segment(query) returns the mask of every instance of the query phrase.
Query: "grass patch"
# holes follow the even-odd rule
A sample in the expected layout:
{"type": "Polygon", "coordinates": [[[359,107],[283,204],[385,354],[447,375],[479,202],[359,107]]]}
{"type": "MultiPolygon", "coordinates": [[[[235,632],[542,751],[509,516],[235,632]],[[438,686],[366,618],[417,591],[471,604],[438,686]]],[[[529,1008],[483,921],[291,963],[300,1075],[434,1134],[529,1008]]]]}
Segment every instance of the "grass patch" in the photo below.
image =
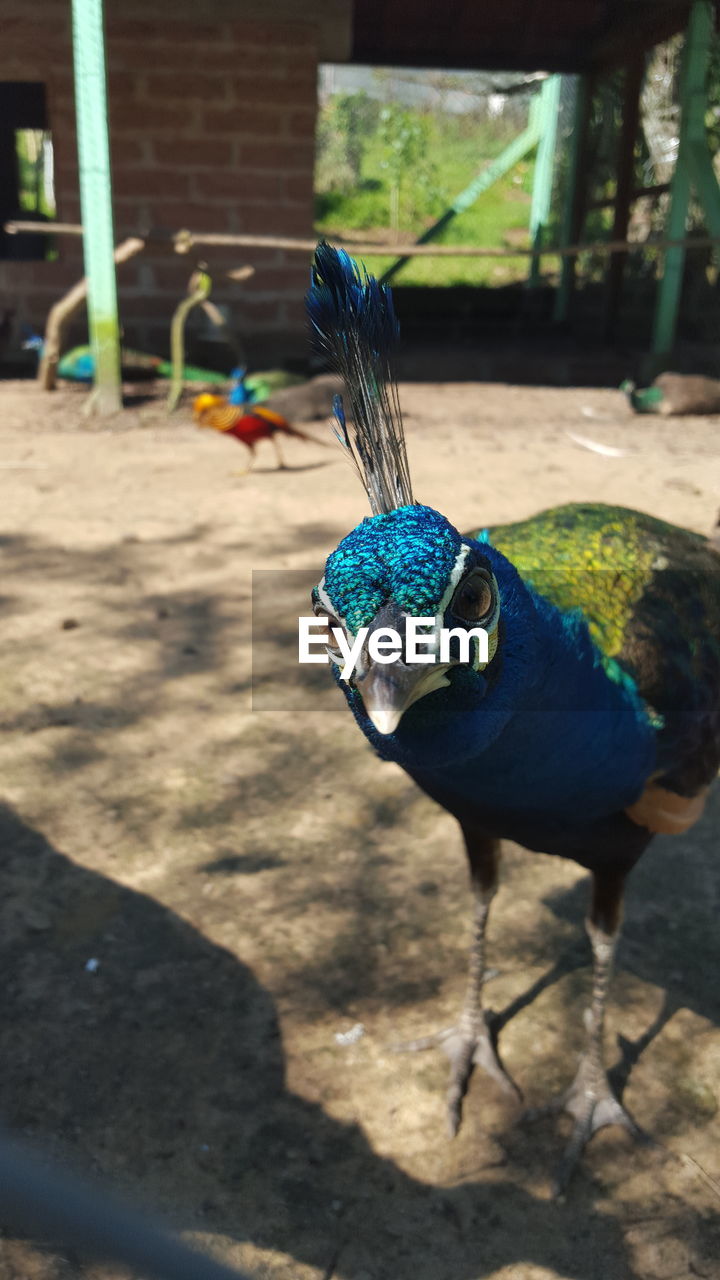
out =
{"type": "MultiPolygon", "coordinates": [[[[398,235],[412,243],[436,220],[487,164],[497,157],[519,129],[493,127],[473,117],[422,117],[426,143],[421,161],[398,173],[388,158],[388,147],[379,128],[371,130],[357,159],[354,184],[319,191],[316,197],[316,231],[326,235],[367,232],[370,239],[389,238],[393,212],[393,179],[397,188],[395,210],[398,235]]],[[[437,236],[436,243],[505,248],[526,244],[535,156],[531,154],[480,196],[474,205],[459,215],[437,236]]],[[[436,258],[410,261],[394,278],[404,285],[494,285],[525,279],[528,259],[516,257],[504,259],[436,258]]],[[[389,257],[374,257],[368,261],[374,275],[383,272],[394,260],[389,257]]]]}

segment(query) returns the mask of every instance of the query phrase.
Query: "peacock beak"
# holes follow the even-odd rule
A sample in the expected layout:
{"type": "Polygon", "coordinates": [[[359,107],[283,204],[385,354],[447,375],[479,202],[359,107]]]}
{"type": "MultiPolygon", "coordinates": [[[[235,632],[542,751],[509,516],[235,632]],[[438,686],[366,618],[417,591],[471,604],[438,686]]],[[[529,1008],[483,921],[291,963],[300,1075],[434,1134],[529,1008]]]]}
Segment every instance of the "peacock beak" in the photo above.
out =
{"type": "Polygon", "coordinates": [[[362,697],[366,712],[378,732],[385,737],[395,731],[408,708],[434,690],[447,686],[450,682],[447,677],[448,665],[438,664],[417,666],[407,665],[399,659],[394,663],[385,665],[373,664],[363,673],[355,676],[355,684],[362,697]]]}
{"type": "Polygon", "coordinates": [[[379,733],[384,736],[392,734],[397,728],[405,712],[415,703],[433,691],[450,684],[447,674],[450,664],[435,662],[405,662],[403,655],[390,662],[377,662],[370,657],[368,643],[373,631],[390,629],[398,635],[403,646],[405,642],[406,615],[392,599],[383,605],[370,623],[368,636],[362,650],[354,677],[354,683],[363,700],[366,713],[379,733]]]}

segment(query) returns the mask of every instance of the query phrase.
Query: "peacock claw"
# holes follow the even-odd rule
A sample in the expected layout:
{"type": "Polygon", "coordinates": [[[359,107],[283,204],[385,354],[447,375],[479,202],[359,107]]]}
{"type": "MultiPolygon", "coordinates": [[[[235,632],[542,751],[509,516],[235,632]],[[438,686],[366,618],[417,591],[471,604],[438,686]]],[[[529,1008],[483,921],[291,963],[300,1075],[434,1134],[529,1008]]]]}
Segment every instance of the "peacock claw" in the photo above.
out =
{"type": "Polygon", "coordinates": [[[462,1104],[474,1066],[480,1067],[509,1095],[516,1101],[522,1101],[522,1093],[503,1066],[498,1055],[492,1030],[485,1019],[474,1019],[474,1027],[455,1026],[412,1041],[405,1042],[394,1046],[396,1052],[415,1052],[437,1047],[441,1048],[450,1061],[450,1077],[447,1092],[447,1113],[449,1136],[455,1137],[460,1127],[462,1116],[462,1104]]]}
{"type": "Polygon", "coordinates": [[[555,1175],[553,1186],[553,1198],[562,1197],[586,1146],[595,1133],[602,1128],[613,1125],[621,1126],[638,1142],[649,1144],[653,1141],[630,1115],[612,1091],[604,1069],[587,1056],[582,1059],[575,1077],[568,1089],[545,1105],[526,1111],[524,1118],[531,1121],[543,1115],[565,1112],[572,1116],[575,1122],[572,1133],[555,1175]]]}

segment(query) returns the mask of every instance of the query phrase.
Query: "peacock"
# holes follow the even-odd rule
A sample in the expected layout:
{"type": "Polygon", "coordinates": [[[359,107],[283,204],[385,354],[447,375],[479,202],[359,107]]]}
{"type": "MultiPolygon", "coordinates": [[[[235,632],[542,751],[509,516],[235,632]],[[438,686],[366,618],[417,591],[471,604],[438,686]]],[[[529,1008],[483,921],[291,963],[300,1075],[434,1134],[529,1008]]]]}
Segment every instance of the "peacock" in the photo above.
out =
{"type": "Polygon", "coordinates": [[[706,376],[667,372],[659,375],[649,387],[637,390],[634,382],[626,379],[619,388],[625,392],[634,411],[640,414],[657,414],[665,416],[680,415],[708,415],[720,413],[720,381],[706,376]]]}
{"type": "Polygon", "coordinates": [[[267,408],[294,422],[326,418],[331,415],[334,396],[340,392],[342,384],[335,375],[321,374],[308,379],[278,369],[248,374],[244,366],[238,366],[230,373],[231,385],[227,398],[229,404],[239,406],[262,404],[267,408]]]}
{"type": "Polygon", "coordinates": [[[264,403],[276,392],[304,384],[306,380],[302,377],[280,369],[274,369],[248,374],[246,366],[237,366],[230,373],[231,386],[227,398],[229,403],[236,406],[250,404],[264,403]]]}
{"type": "Polygon", "coordinates": [[[483,1000],[486,924],[498,883],[501,840],[572,860],[590,872],[592,889],[586,926],[593,957],[592,1001],[585,1021],[587,1042],[574,1079],[549,1109],[571,1113],[574,1128],[558,1169],[555,1192],[562,1193],[590,1137],[603,1126],[619,1124],[639,1139],[645,1136],[609,1086],[604,1059],[604,1017],[626,878],[657,832],[684,833],[699,817],[720,762],[720,556],[704,537],[636,510],[583,502],[552,508],[521,522],[460,532],[444,515],[413,498],[397,391],[389,361],[398,330],[390,290],[362,271],[346,253],[322,243],[316,249],[307,306],[314,346],[345,381],[351,429],[341,398],[336,405],[338,439],[359,470],[372,511],[330,554],[313,596],[314,613],[326,621],[327,650],[337,681],[360,728],[380,758],[398,763],[421,789],[458,820],[467,853],[474,900],[474,925],[467,993],[456,1024],[406,1047],[442,1046],[450,1061],[447,1110],[450,1134],[456,1134],[471,1071],[480,1065],[514,1098],[520,1093],[503,1066],[483,1000]],[[407,649],[412,619],[425,619],[425,648],[407,649]],[[343,679],[344,654],[360,637],[352,673],[343,679]],[[404,645],[394,660],[382,646],[394,636],[404,645]]]}
{"type": "MultiPolygon", "coordinates": [[[[155,355],[122,346],[121,351],[121,374],[124,380],[144,380],[172,377],[172,364],[155,355]]],[[[72,348],[60,358],[57,368],[58,377],[68,381],[92,383],[95,373],[95,359],[92,345],[84,344],[72,348]]],[[[184,365],[182,372],[184,381],[223,384],[227,382],[226,374],[192,365],[184,365]]],[[[38,334],[33,334],[23,344],[23,349],[35,350],[40,358],[44,349],[44,338],[38,334]]]]}

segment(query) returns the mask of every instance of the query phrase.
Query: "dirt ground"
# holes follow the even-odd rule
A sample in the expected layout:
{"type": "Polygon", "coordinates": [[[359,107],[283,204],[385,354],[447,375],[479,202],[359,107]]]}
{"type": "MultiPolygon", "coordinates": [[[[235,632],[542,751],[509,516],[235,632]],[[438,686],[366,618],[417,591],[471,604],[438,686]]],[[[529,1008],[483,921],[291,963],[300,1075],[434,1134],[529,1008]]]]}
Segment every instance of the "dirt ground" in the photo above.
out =
{"type": "MultiPolygon", "coordinates": [[[[398,769],[376,761],[329,683],[313,709],[295,681],[295,634],[283,584],[311,582],[340,537],[367,513],[361,487],[338,452],[291,441],[286,471],[278,472],[267,444],[251,476],[232,474],[245,460],[233,441],[194,429],[186,410],[169,422],[156,405],[135,407],[104,428],[81,416],[84,393],[66,390],[44,398],[30,384],[0,383],[0,518],[4,620],[0,641],[0,1119],[56,1157],[129,1194],[213,1255],[270,1280],[669,1280],[720,1276],[720,993],[717,937],[719,796],[688,836],[658,839],[633,875],[609,1013],[608,1049],[628,1106],[659,1144],[639,1149],[619,1130],[595,1138],[564,1203],[548,1200],[550,1177],[568,1130],[563,1119],[525,1120],[478,1071],[472,1079],[459,1138],[445,1138],[443,1057],[393,1053],[394,1044],[451,1022],[463,992],[470,903],[458,830],[398,769]],[[271,642],[258,638],[254,698],[251,687],[251,571],[261,614],[278,620],[271,642]]],[[[632,418],[619,392],[470,384],[402,386],[416,495],[466,528],[522,516],[572,498],[618,501],[706,532],[720,503],[719,420],[632,418]],[[592,452],[567,432],[625,452],[620,457],[592,452]]],[[[580,1046],[590,970],[582,923],[587,879],[576,865],[509,847],[490,926],[491,1001],[503,1017],[502,1056],[534,1107],[570,1080],[580,1046]]],[[[77,1273],[77,1258],[0,1239],[1,1280],[64,1280],[77,1273]]],[[[96,1280],[120,1274],[112,1265],[85,1268],[96,1280]]]]}

